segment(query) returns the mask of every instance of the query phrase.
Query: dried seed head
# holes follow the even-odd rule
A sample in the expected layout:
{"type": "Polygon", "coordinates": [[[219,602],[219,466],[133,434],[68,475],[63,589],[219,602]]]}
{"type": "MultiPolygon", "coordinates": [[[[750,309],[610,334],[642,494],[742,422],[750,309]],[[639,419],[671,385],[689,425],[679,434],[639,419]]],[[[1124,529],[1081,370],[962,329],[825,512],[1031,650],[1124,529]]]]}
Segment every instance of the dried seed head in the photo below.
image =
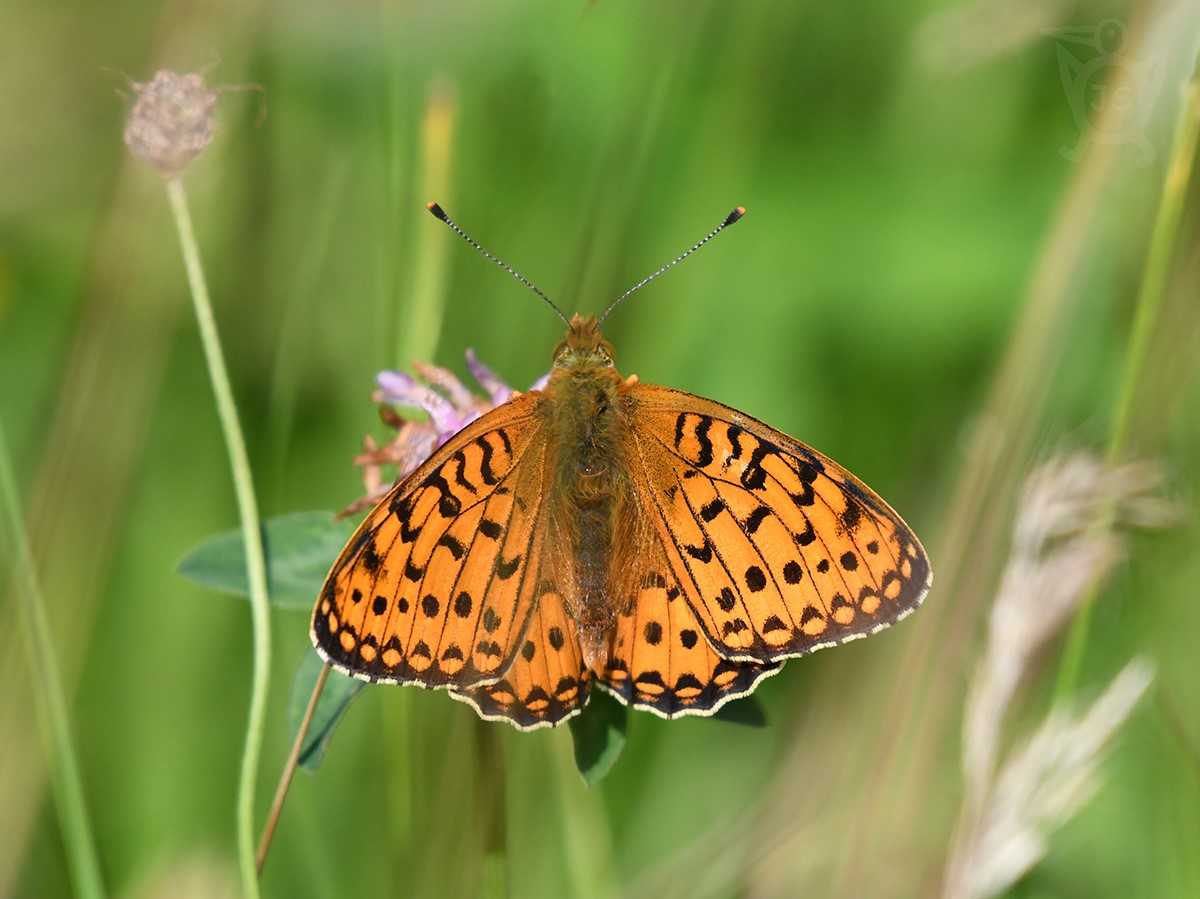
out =
{"type": "Polygon", "coordinates": [[[167,70],[160,70],[150,82],[132,84],[138,98],[130,114],[124,133],[125,142],[132,152],[168,179],[176,178],[197,158],[211,140],[214,130],[214,111],[219,91],[205,89],[201,75],[194,73],[179,75],[167,70]]]}
{"type": "Polygon", "coordinates": [[[1127,665],[1099,698],[1082,714],[1053,710],[1030,739],[1012,753],[998,777],[980,817],[978,828],[962,856],[951,863],[955,876],[946,890],[947,897],[985,899],[1003,894],[1047,854],[1050,837],[1079,811],[1101,787],[1100,767],[1108,747],[1154,679],[1154,668],[1147,660],[1136,658],[1127,665]]]}
{"type": "Polygon", "coordinates": [[[1002,893],[1046,854],[1049,836],[1087,802],[1097,788],[1096,770],[1103,750],[1151,682],[1152,668],[1139,660],[1130,664],[1086,715],[1076,717],[1055,709],[1028,744],[1003,756],[1002,733],[1008,711],[1035,657],[1061,630],[1124,555],[1124,527],[1163,528],[1179,520],[1183,509],[1161,495],[1161,477],[1147,462],[1116,466],[1085,454],[1054,457],[1029,475],[1018,504],[1011,551],[991,613],[985,653],[968,689],[963,728],[964,796],[945,880],[944,899],[983,899],[1002,893]]]}
{"type": "Polygon", "coordinates": [[[990,616],[986,651],[970,685],[964,719],[963,758],[969,806],[977,810],[989,787],[998,755],[1003,722],[1020,684],[1039,652],[1063,629],[1096,584],[1102,583],[1124,554],[1124,539],[1117,526],[1166,527],[1179,517],[1179,509],[1160,495],[1161,478],[1153,466],[1143,462],[1114,466],[1086,454],[1054,457],[1039,467],[1027,478],[1018,506],[1011,551],[990,616]]]}

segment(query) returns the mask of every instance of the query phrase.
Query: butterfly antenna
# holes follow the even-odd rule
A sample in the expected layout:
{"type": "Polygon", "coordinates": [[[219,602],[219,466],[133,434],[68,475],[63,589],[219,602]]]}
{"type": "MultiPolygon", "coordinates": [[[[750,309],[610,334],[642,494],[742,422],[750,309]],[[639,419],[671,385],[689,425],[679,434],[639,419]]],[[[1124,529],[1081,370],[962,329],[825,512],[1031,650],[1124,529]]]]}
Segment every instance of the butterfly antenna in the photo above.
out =
{"type": "Polygon", "coordinates": [[[689,249],[632,287],[615,300],[599,319],[601,324],[608,316],[624,299],[680,262],[695,252],[707,243],[723,230],[738,221],[746,212],[745,207],[738,206],[720,224],[701,240],[689,249]]]}
{"type": "Polygon", "coordinates": [[[570,324],[569,320],[562,311],[544,292],[514,269],[488,252],[477,242],[468,235],[452,220],[447,215],[438,203],[432,201],[426,204],[430,212],[448,226],[482,255],[506,271],[534,292],[546,302],[565,323],[570,324]]]}

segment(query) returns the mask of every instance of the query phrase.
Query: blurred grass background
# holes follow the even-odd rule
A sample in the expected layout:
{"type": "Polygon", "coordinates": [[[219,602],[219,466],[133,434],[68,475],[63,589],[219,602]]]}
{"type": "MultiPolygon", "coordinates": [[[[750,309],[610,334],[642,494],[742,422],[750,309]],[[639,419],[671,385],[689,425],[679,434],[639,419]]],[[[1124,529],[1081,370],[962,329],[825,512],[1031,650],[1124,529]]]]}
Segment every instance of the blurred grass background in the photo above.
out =
{"type": "MultiPolygon", "coordinates": [[[[1005,553],[1016,485],[1033,460],[1065,445],[1104,448],[1124,375],[1131,322],[1183,84],[1194,66],[1200,11],[1185,3],[751,4],[520,0],[426,4],[8,2],[0,18],[0,404],[64,676],[106,883],[116,896],[214,896],[234,891],[234,791],[248,700],[250,637],[246,604],[202,590],[174,574],[176,562],[202,538],[237,525],[233,497],[162,185],[120,143],[131,78],[146,81],[158,67],[207,71],[209,82],[262,88],[222,95],[217,140],[185,177],[265,514],[345,506],[362,488],[350,459],[366,432],[383,435],[369,398],[375,371],[421,357],[463,372],[466,346],[517,387],[544,373],[562,325],[535,297],[468,251],[422,208],[429,198],[569,310],[596,311],[744,204],[746,221],[623,306],[606,327],[623,372],[712,397],[772,423],[846,464],[901,511],[929,549],[937,578],[924,609],[893,631],[791,664],[757,691],[773,722],[768,730],[634,714],[627,749],[611,776],[589,791],[574,770],[567,730],[521,734],[501,726],[511,892],[524,896],[923,896],[937,892],[960,797],[959,732],[963,697],[1005,553]],[[1136,128],[1156,157],[1144,166],[1133,143],[1093,144],[1076,163],[1059,153],[1102,125],[1072,118],[1071,98],[1095,98],[1114,65],[1066,83],[1049,27],[1094,25],[1112,16],[1129,32],[1122,57],[1135,75],[1161,65],[1163,81],[1135,92],[1136,128]]],[[[1131,563],[1099,597],[1086,637],[1080,689],[1092,696],[1135,651],[1155,659],[1161,680],[1116,743],[1105,788],[1053,841],[1048,858],[1012,891],[1019,896],[1200,896],[1200,680],[1197,525],[1191,517],[1170,533],[1134,541],[1131,563]]],[[[262,881],[265,895],[474,895],[483,861],[477,730],[469,707],[417,689],[369,688],[350,711],[318,775],[295,783],[262,881]]],[[[59,897],[71,889],[32,710],[29,678],[8,589],[0,607],[0,896],[59,897]]],[[[1130,448],[1161,463],[1180,496],[1200,488],[1196,199],[1192,190],[1134,409],[1130,448]]],[[[274,673],[258,813],[263,816],[285,755],[288,678],[308,644],[306,616],[274,613],[274,673]]],[[[1033,681],[1015,736],[1045,713],[1061,645],[1033,681]]],[[[1103,51],[1066,44],[1085,63],[1103,51]]]]}

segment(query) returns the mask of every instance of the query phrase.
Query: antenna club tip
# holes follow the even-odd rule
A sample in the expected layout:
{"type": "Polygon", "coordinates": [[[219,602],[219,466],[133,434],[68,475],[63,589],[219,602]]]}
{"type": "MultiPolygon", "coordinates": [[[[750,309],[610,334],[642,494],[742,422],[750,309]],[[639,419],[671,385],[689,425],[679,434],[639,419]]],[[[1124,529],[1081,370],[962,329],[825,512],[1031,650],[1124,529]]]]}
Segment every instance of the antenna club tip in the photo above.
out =
{"type": "Polygon", "coordinates": [[[747,212],[746,208],[742,206],[738,206],[733,210],[725,220],[724,225],[728,226],[738,221],[747,212]]]}
{"type": "Polygon", "coordinates": [[[437,218],[443,221],[447,221],[447,216],[439,204],[435,201],[429,201],[426,205],[428,210],[437,218]]]}

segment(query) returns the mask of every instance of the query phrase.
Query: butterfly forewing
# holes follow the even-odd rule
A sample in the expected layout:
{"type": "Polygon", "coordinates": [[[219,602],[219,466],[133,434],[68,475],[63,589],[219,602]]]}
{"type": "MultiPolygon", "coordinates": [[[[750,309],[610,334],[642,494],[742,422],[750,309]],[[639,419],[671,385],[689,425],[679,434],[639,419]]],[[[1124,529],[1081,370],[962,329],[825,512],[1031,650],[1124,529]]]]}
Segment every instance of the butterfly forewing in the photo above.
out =
{"type": "Polygon", "coordinates": [[[534,606],[534,583],[525,575],[544,542],[541,531],[545,441],[535,411],[541,395],[530,394],[511,400],[470,425],[397,486],[364,521],[331,570],[317,605],[312,628],[314,642],[328,663],[355,676],[378,681],[461,687],[497,680],[511,662],[534,606]]]}
{"type": "Polygon", "coordinates": [[[838,464],[783,433],[721,404],[668,388],[636,384],[633,390],[632,430],[641,462],[636,480],[659,527],[670,564],[710,643],[725,658],[765,662],[791,657],[868,634],[897,621],[917,606],[930,585],[929,563],[915,535],[884,501],[838,464]]]}

